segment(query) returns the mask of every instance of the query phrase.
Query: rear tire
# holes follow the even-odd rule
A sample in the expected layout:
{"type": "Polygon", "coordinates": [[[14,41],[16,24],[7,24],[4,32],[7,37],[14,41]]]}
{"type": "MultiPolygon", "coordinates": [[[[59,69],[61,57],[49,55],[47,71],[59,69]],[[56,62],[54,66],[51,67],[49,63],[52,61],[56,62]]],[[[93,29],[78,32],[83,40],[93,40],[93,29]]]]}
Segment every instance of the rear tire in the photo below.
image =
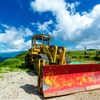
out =
{"type": "Polygon", "coordinates": [[[28,53],[25,57],[25,66],[32,69],[33,70],[34,70],[34,66],[30,63],[30,55],[28,53]]]}

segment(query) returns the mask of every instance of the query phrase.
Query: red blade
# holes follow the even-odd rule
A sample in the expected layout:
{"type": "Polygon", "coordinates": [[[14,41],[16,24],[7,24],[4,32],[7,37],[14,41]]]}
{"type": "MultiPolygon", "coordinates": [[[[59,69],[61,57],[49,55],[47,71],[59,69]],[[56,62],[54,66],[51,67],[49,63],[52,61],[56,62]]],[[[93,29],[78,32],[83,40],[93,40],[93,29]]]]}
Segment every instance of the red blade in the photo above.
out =
{"type": "Polygon", "coordinates": [[[82,91],[90,90],[98,88],[100,88],[100,65],[98,64],[78,64],[76,65],[52,65],[44,66],[43,71],[43,78],[42,83],[43,93],[44,97],[49,97],[63,95],[77,92],[82,91]]]}

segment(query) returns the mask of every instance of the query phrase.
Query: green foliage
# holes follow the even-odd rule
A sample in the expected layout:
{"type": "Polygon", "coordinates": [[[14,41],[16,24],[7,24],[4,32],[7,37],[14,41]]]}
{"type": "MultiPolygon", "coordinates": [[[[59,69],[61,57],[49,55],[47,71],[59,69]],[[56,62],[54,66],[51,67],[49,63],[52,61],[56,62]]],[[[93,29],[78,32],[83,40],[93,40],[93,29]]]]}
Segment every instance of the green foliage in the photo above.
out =
{"type": "MultiPolygon", "coordinates": [[[[71,57],[74,56],[79,56],[77,57],[81,56],[84,56],[84,51],[68,51],[67,50],[66,55],[71,57]]],[[[87,51],[87,55],[94,56],[96,55],[96,51],[87,51]]]]}
{"type": "Polygon", "coordinates": [[[94,59],[96,55],[96,50],[87,50],[86,54],[85,56],[84,51],[68,51],[66,52],[66,56],[68,56],[71,60],[72,61],[87,61],[85,62],[89,61],[98,62],[98,60],[100,61],[100,56],[98,56],[98,59],[96,59],[94,59]],[[87,56],[90,58],[85,58],[87,56]]]}
{"type": "MultiPolygon", "coordinates": [[[[24,64],[25,57],[27,53],[28,52],[22,52],[22,53],[13,58],[7,59],[2,62],[0,62],[0,73],[5,73],[11,71],[30,71],[30,69],[25,67],[25,62],[24,64]]],[[[84,58],[85,54],[84,55],[84,51],[68,51],[66,52],[66,56],[68,56],[71,60],[72,61],[85,61],[83,62],[87,61],[96,62],[100,61],[100,57],[97,58],[99,59],[94,59],[94,58],[96,55],[96,51],[94,50],[88,50],[87,53],[88,56],[89,54],[90,58],[84,58]],[[74,55],[75,58],[73,58],[74,55]]]]}
{"type": "Polygon", "coordinates": [[[7,59],[0,63],[0,73],[5,73],[11,71],[30,71],[30,69],[25,67],[24,61],[25,57],[25,55],[28,53],[26,52],[22,52],[22,53],[18,55],[14,58],[7,59]]]}
{"type": "Polygon", "coordinates": [[[26,51],[24,52],[23,52],[15,57],[16,58],[20,59],[22,61],[26,60],[25,59],[25,57],[27,53],[26,51]]]}
{"type": "Polygon", "coordinates": [[[21,64],[21,63],[20,59],[16,58],[9,58],[11,59],[4,60],[1,64],[1,66],[14,66],[14,67],[21,64]]]}

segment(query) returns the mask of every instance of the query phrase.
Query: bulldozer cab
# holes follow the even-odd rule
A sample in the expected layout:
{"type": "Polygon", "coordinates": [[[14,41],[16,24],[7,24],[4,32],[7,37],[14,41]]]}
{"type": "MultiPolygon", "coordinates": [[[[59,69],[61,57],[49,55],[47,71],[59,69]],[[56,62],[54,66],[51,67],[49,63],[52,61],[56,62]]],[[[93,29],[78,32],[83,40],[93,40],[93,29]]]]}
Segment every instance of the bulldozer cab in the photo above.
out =
{"type": "Polygon", "coordinates": [[[52,37],[48,35],[42,34],[37,34],[33,36],[32,39],[32,46],[38,46],[45,45],[49,46],[52,45],[52,37]]]}

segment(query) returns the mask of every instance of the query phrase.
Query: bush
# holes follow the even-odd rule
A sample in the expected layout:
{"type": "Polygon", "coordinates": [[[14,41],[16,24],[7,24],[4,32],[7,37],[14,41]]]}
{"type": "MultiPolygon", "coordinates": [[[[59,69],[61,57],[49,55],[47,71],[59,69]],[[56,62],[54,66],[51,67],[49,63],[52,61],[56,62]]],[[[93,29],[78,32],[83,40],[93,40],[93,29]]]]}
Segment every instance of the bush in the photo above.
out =
{"type": "Polygon", "coordinates": [[[20,59],[16,58],[12,58],[10,59],[4,60],[1,64],[1,66],[15,66],[13,67],[20,65],[21,65],[21,63],[20,59]]]}
{"type": "Polygon", "coordinates": [[[1,61],[0,68],[0,73],[5,73],[11,71],[22,71],[20,70],[25,71],[30,71],[30,69],[28,67],[27,69],[24,63],[23,65],[23,61],[22,61],[18,58],[12,58],[5,60],[2,62],[1,61]]]}
{"type": "Polygon", "coordinates": [[[16,56],[15,58],[17,58],[24,62],[26,54],[28,53],[26,52],[22,52],[22,53],[16,56]]]}
{"type": "Polygon", "coordinates": [[[7,59],[2,62],[0,62],[0,73],[5,73],[11,71],[31,71],[28,67],[27,69],[24,63],[24,60],[27,53],[28,52],[22,52],[22,53],[13,58],[7,59]]]}

